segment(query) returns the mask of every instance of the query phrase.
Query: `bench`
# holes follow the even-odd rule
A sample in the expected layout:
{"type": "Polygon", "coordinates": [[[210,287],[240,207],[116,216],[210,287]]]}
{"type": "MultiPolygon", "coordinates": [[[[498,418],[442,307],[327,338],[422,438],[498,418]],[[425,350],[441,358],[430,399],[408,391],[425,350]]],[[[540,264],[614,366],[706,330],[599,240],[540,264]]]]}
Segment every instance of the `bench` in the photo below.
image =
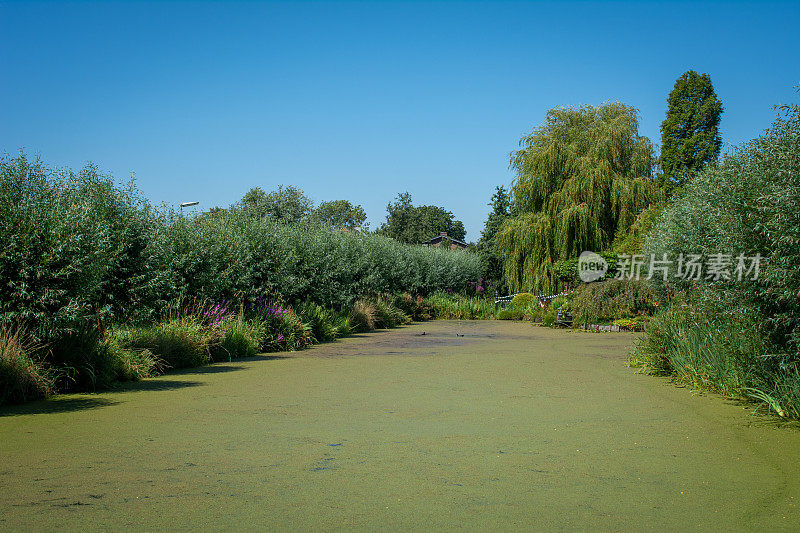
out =
{"type": "Polygon", "coordinates": [[[556,319],[553,324],[558,327],[570,327],[573,322],[573,318],[571,313],[567,312],[562,312],[561,307],[559,307],[557,311],[556,319]]]}

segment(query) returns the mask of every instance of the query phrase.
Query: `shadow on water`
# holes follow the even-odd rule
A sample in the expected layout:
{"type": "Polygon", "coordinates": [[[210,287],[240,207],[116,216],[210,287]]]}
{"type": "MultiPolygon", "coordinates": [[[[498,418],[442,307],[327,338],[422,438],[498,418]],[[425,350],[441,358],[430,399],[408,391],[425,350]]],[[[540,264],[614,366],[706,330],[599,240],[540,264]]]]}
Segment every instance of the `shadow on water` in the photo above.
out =
{"type": "MultiPolygon", "coordinates": [[[[56,413],[87,410],[119,404],[121,402],[99,397],[91,397],[83,396],[78,398],[67,395],[62,397],[57,396],[50,399],[40,400],[18,405],[0,406],[0,417],[18,416],[22,415],[56,413]]],[[[117,383],[113,387],[97,392],[101,394],[110,394],[143,391],[165,391],[200,386],[205,384],[199,381],[167,379],[157,377],[135,382],[127,382],[117,383]]],[[[245,369],[247,367],[228,364],[214,364],[207,366],[168,371],[168,375],[175,376],[226,373],[245,369]]],[[[290,358],[290,355],[264,354],[246,358],[237,359],[236,362],[264,361],[290,358]]]]}
{"type": "Polygon", "coordinates": [[[38,414],[60,413],[93,409],[117,404],[118,402],[102,398],[83,397],[77,398],[69,397],[57,398],[41,400],[19,405],[0,407],[0,417],[19,416],[23,415],[38,414]]]}
{"type": "Polygon", "coordinates": [[[140,381],[120,383],[109,389],[101,392],[108,393],[130,392],[137,391],[165,391],[193,387],[203,385],[203,383],[196,381],[189,381],[171,380],[156,378],[151,378],[140,381]]]}

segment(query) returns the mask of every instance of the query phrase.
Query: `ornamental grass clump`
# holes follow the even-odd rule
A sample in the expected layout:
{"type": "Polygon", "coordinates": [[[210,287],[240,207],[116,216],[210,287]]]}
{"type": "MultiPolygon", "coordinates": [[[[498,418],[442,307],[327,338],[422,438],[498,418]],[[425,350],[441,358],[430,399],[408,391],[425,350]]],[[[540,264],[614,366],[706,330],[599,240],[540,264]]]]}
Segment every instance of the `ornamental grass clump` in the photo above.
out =
{"type": "Polygon", "coordinates": [[[494,302],[481,297],[469,296],[465,296],[458,294],[441,291],[431,295],[425,299],[425,303],[430,307],[432,316],[437,319],[471,320],[472,319],[488,319],[495,318],[496,311],[494,302]]]}
{"type": "Polygon", "coordinates": [[[354,303],[349,315],[349,322],[354,332],[366,332],[375,329],[376,325],[376,315],[377,311],[374,303],[365,299],[360,299],[354,303]]]}
{"type": "Polygon", "coordinates": [[[331,341],[336,339],[338,335],[338,329],[335,320],[335,315],[331,312],[318,305],[311,302],[304,302],[299,309],[299,315],[302,322],[311,328],[312,342],[317,343],[331,341]]]}
{"type": "Polygon", "coordinates": [[[28,338],[24,329],[20,327],[8,328],[0,328],[0,405],[23,402],[47,397],[55,389],[52,374],[43,365],[32,358],[31,354],[36,351],[36,347],[28,338]]]}
{"type": "Polygon", "coordinates": [[[263,324],[257,321],[245,321],[241,313],[224,323],[224,331],[219,341],[212,346],[211,353],[213,361],[230,361],[234,359],[253,356],[260,352],[266,335],[263,324]]]}
{"type": "Polygon", "coordinates": [[[410,317],[401,310],[393,305],[385,298],[379,297],[374,299],[375,313],[375,326],[377,329],[390,328],[409,323],[411,321],[410,317]]]}
{"type": "Polygon", "coordinates": [[[149,326],[128,328],[120,332],[117,337],[119,343],[125,349],[133,351],[147,350],[159,358],[163,363],[164,367],[174,369],[201,366],[207,364],[212,361],[211,352],[214,342],[220,342],[215,338],[216,332],[211,331],[204,325],[192,317],[185,317],[169,319],[149,326]]]}
{"type": "Polygon", "coordinates": [[[301,349],[312,343],[312,337],[311,328],[307,328],[299,317],[292,309],[281,304],[272,303],[260,297],[256,303],[245,307],[244,315],[248,320],[259,328],[261,332],[260,352],[291,351],[301,349]]]}

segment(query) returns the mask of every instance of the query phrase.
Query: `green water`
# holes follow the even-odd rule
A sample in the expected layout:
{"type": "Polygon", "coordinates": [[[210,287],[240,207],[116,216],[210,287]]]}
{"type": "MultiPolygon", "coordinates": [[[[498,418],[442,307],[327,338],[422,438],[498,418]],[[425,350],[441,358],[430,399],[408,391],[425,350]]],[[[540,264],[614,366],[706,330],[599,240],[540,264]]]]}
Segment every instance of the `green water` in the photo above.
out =
{"type": "Polygon", "coordinates": [[[72,395],[0,411],[0,529],[316,529],[465,529],[699,530],[796,529],[800,526],[800,432],[749,416],[750,411],[718,397],[698,395],[658,378],[637,374],[623,364],[633,336],[558,331],[501,321],[461,322],[444,321],[354,337],[281,358],[228,363],[145,381],[122,391],[93,395],[72,395]]]}

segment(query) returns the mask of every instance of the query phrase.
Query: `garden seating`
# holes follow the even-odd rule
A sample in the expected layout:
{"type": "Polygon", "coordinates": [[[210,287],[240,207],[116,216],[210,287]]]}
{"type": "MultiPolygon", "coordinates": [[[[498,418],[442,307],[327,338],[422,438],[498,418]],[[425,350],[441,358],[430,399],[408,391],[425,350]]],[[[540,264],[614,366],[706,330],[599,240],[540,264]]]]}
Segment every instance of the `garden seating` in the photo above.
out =
{"type": "Polygon", "coordinates": [[[567,312],[562,312],[561,307],[559,307],[557,312],[556,319],[553,324],[558,327],[570,327],[573,322],[573,318],[571,313],[567,312]]]}

